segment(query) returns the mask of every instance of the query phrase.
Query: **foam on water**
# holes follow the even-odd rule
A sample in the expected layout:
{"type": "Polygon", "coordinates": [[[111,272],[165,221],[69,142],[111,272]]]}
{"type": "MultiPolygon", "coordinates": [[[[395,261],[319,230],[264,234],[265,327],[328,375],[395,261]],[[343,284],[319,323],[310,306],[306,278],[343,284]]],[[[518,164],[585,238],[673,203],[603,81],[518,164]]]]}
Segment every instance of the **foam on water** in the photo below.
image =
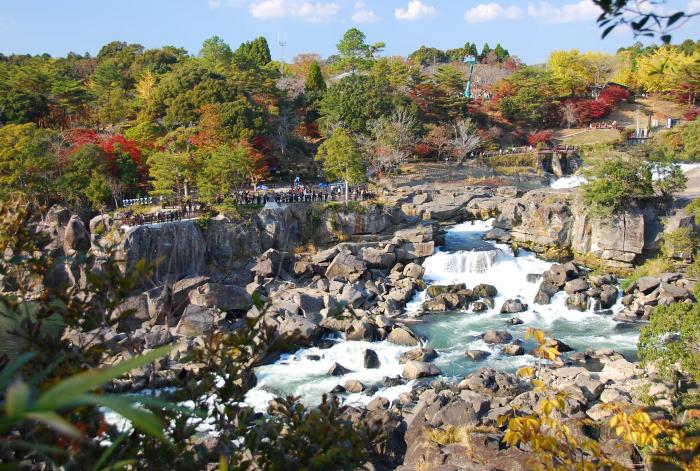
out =
{"type": "Polygon", "coordinates": [[[580,186],[588,182],[586,178],[582,176],[578,175],[574,175],[553,180],[550,184],[550,187],[554,189],[566,189],[575,188],[580,186]]]}
{"type": "MultiPolygon", "coordinates": [[[[423,322],[412,325],[412,329],[427,339],[427,346],[436,349],[440,355],[434,362],[448,377],[462,377],[483,366],[512,371],[534,359],[528,355],[511,357],[502,353],[503,346],[485,344],[479,336],[487,330],[506,330],[523,342],[525,327],[537,327],[579,351],[608,347],[634,356],[638,335],[636,330],[617,330],[613,316],[597,313],[592,310],[581,312],[567,309],[565,292],[556,293],[548,306],[533,304],[540,282],[528,282],[528,275],[539,275],[551,267],[551,263],[539,259],[529,251],[521,250],[517,258],[507,245],[486,243],[481,239],[484,233],[491,229],[493,220],[470,222],[454,226],[446,234],[445,247],[424,261],[424,280],[429,284],[447,284],[464,283],[469,289],[480,283],[492,284],[498,290],[494,309],[484,313],[456,312],[425,317],[423,322]],[[506,322],[512,315],[499,314],[504,301],[517,298],[528,304],[528,310],[514,315],[523,321],[523,325],[513,326],[506,322]],[[471,348],[490,352],[487,361],[475,363],[466,358],[465,351],[471,348]]],[[[257,368],[258,385],[246,395],[246,401],[260,410],[265,410],[268,401],[276,395],[292,394],[301,396],[304,403],[317,404],[323,394],[351,379],[357,379],[367,386],[378,384],[384,376],[394,377],[401,374],[403,367],[399,362],[400,354],[410,349],[385,342],[373,343],[338,340],[330,349],[304,349],[283,357],[274,364],[257,368]],[[382,366],[377,369],[365,369],[363,363],[364,351],[368,347],[377,352],[382,366]],[[340,377],[327,376],[327,371],[335,361],[353,372],[340,377]],[[319,355],[321,360],[310,360],[308,355],[319,355]]],[[[372,397],[362,394],[348,395],[346,401],[365,404],[378,395],[393,399],[411,388],[410,384],[381,390],[372,397]]],[[[406,305],[406,314],[419,313],[428,296],[426,291],[421,291],[406,305]]],[[[524,342],[526,352],[535,346],[530,342],[524,342]]],[[[616,312],[622,308],[620,301],[611,311],[616,312]]]]}

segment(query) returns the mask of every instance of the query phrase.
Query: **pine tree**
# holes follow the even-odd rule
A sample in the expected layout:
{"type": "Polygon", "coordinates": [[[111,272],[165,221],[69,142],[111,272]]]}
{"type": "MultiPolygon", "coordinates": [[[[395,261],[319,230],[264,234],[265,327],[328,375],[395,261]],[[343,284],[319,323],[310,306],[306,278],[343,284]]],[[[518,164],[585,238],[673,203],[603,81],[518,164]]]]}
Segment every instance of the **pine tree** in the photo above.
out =
{"type": "Polygon", "coordinates": [[[317,61],[313,61],[310,65],[305,81],[305,88],[306,92],[311,93],[317,93],[322,92],[326,90],[326,84],[322,75],[320,66],[317,61]]]}

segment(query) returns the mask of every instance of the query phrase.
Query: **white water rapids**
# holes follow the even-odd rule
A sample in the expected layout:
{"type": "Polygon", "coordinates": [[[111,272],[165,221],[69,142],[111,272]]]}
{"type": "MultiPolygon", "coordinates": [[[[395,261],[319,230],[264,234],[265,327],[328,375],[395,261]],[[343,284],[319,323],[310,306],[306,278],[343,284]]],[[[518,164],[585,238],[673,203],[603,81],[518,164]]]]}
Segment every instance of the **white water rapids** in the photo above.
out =
{"type": "MultiPolygon", "coordinates": [[[[611,315],[569,310],[565,304],[567,294],[560,292],[554,296],[550,305],[537,305],[533,303],[540,282],[530,275],[540,275],[552,265],[523,250],[515,257],[507,245],[483,243],[481,236],[492,227],[490,221],[455,225],[447,232],[445,247],[423,262],[425,269],[424,281],[429,284],[445,284],[464,283],[469,289],[480,283],[494,284],[498,291],[494,309],[485,313],[459,312],[424,316],[422,322],[410,326],[426,339],[426,345],[437,350],[439,355],[435,362],[446,377],[462,377],[481,367],[487,366],[512,371],[520,365],[533,361],[530,355],[512,357],[502,354],[500,346],[488,346],[478,336],[487,330],[507,330],[517,339],[523,340],[525,328],[531,326],[545,330],[549,335],[566,343],[578,351],[608,347],[633,356],[639,333],[635,330],[619,330],[611,315]],[[526,312],[513,315],[500,314],[500,309],[505,300],[518,298],[530,306],[526,312]],[[483,362],[474,363],[467,359],[465,352],[468,348],[489,351],[491,356],[483,362]],[[524,320],[523,325],[513,326],[505,321],[514,316],[524,320]]],[[[402,392],[410,390],[413,384],[382,388],[380,382],[384,376],[399,376],[403,369],[398,356],[410,349],[385,342],[348,342],[339,338],[330,349],[303,349],[283,357],[276,363],[256,368],[258,385],[246,395],[246,401],[261,411],[274,396],[292,394],[301,396],[303,402],[310,404],[318,403],[323,394],[351,379],[359,380],[368,387],[376,385],[381,389],[372,395],[358,394],[347,395],[345,400],[351,403],[366,403],[376,396],[383,396],[393,400],[402,392]],[[366,348],[375,350],[382,365],[377,369],[364,369],[363,355],[366,348]],[[327,372],[334,361],[353,371],[341,377],[328,376],[327,372]],[[320,360],[310,359],[309,355],[318,355],[320,360]]],[[[428,296],[424,290],[416,294],[406,308],[407,316],[418,311],[428,296]]],[[[621,309],[619,302],[612,311],[621,309]]],[[[525,344],[527,352],[532,344],[525,344]]]]}

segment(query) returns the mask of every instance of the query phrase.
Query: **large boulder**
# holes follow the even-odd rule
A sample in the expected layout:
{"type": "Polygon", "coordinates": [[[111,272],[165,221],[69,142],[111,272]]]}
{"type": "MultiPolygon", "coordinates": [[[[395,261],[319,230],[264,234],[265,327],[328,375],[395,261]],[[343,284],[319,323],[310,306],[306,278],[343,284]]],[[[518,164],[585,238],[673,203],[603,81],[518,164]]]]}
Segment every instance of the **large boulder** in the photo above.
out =
{"type": "Polygon", "coordinates": [[[286,252],[281,252],[275,249],[269,249],[259,257],[256,264],[251,270],[255,274],[264,278],[273,278],[279,276],[284,271],[288,271],[293,264],[294,258],[292,255],[286,252]]]}
{"type": "Polygon", "coordinates": [[[330,280],[339,279],[347,281],[352,283],[360,279],[367,269],[365,262],[358,258],[348,251],[343,251],[336,256],[326,270],[326,277],[330,280]]]}
{"type": "Polygon", "coordinates": [[[566,293],[570,295],[576,293],[585,291],[589,289],[590,287],[589,283],[585,280],[581,278],[577,278],[572,280],[565,283],[564,289],[566,293]]]}
{"type": "Polygon", "coordinates": [[[478,350],[472,349],[473,350],[468,350],[466,353],[467,358],[468,358],[472,361],[476,362],[477,361],[482,361],[489,357],[490,356],[490,352],[482,350],[478,350]]]}
{"type": "Polygon", "coordinates": [[[226,285],[215,283],[206,283],[189,292],[190,303],[195,305],[210,308],[217,308],[225,312],[232,311],[244,311],[249,309],[252,305],[252,300],[251,296],[244,288],[234,285],[226,285]]]}
{"type": "Polygon", "coordinates": [[[118,329],[124,332],[130,332],[138,328],[143,324],[151,320],[147,297],[144,293],[126,298],[112,312],[110,318],[113,322],[116,321],[118,329]]]}
{"type": "Polygon", "coordinates": [[[537,304],[545,305],[550,303],[552,298],[559,290],[559,285],[554,283],[546,280],[541,283],[537,293],[535,297],[534,302],[537,304]]]}
{"type": "Polygon", "coordinates": [[[501,331],[489,330],[484,334],[482,339],[485,343],[492,344],[504,344],[510,342],[513,338],[511,334],[505,331],[501,331]]]}
{"type": "Polygon", "coordinates": [[[389,342],[399,345],[408,346],[416,346],[420,344],[420,340],[418,336],[414,333],[406,326],[400,326],[394,327],[387,338],[389,342]]]}
{"type": "Polygon", "coordinates": [[[286,315],[277,328],[280,337],[286,344],[287,349],[293,350],[301,346],[310,347],[323,335],[323,329],[313,322],[299,315],[286,315]]]}
{"type": "Polygon", "coordinates": [[[582,292],[578,292],[573,294],[568,297],[566,301],[566,305],[569,309],[576,310],[583,312],[588,309],[588,295],[582,292]]]}
{"type": "Polygon", "coordinates": [[[497,289],[493,285],[483,284],[479,284],[474,287],[472,291],[475,297],[484,298],[494,298],[497,294],[497,289]]]}
{"type": "Polygon", "coordinates": [[[381,363],[376,352],[371,349],[365,349],[364,354],[364,361],[363,361],[365,369],[375,369],[380,367],[381,363]]]}
{"type": "Polygon", "coordinates": [[[91,240],[90,235],[83,223],[78,216],[72,216],[68,222],[65,229],[63,243],[64,250],[67,254],[72,251],[85,252],[91,248],[91,240]]]}
{"type": "Polygon", "coordinates": [[[390,253],[380,249],[371,247],[366,247],[361,250],[361,257],[367,266],[375,268],[390,268],[395,263],[396,257],[394,253],[390,253]]]}
{"type": "Polygon", "coordinates": [[[416,361],[408,361],[406,364],[402,373],[402,377],[408,380],[414,380],[420,378],[440,375],[441,373],[440,369],[431,363],[416,361]]]}
{"type": "Polygon", "coordinates": [[[379,337],[378,331],[374,325],[361,320],[355,320],[345,331],[347,341],[373,341],[378,339],[379,337]]]}
{"type": "Polygon", "coordinates": [[[422,348],[415,348],[401,354],[400,359],[400,363],[406,363],[410,361],[430,362],[437,358],[438,354],[434,349],[422,348]]]}
{"type": "Polygon", "coordinates": [[[615,286],[609,285],[604,285],[601,287],[600,300],[600,305],[602,309],[608,309],[612,307],[617,301],[618,295],[618,290],[615,286]]]}
{"type": "Polygon", "coordinates": [[[183,313],[177,326],[177,333],[181,335],[189,337],[203,335],[213,331],[217,317],[216,311],[202,306],[193,305],[189,305],[183,313]]]}
{"type": "Polygon", "coordinates": [[[527,310],[529,306],[518,299],[512,299],[504,302],[503,306],[501,308],[500,312],[509,314],[522,312],[527,310]]]}

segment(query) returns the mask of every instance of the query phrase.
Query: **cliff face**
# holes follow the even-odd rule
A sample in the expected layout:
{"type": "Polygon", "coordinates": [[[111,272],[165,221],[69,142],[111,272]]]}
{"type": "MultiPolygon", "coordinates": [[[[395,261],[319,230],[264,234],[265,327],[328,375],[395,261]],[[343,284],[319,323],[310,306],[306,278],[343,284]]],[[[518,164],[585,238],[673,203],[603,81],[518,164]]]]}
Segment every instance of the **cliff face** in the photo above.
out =
{"type": "Polygon", "coordinates": [[[221,215],[199,226],[193,221],[181,221],[132,227],[124,235],[119,248],[124,255],[127,271],[142,259],[157,266],[152,281],[155,285],[189,276],[208,275],[239,284],[249,283],[252,278],[250,270],[255,258],[270,248],[291,253],[298,245],[309,242],[320,244],[331,243],[347,236],[374,234],[390,231],[394,226],[393,216],[378,205],[370,205],[359,211],[344,212],[341,208],[321,209],[311,205],[288,205],[263,209],[254,219],[242,221],[232,221],[221,215]]]}

